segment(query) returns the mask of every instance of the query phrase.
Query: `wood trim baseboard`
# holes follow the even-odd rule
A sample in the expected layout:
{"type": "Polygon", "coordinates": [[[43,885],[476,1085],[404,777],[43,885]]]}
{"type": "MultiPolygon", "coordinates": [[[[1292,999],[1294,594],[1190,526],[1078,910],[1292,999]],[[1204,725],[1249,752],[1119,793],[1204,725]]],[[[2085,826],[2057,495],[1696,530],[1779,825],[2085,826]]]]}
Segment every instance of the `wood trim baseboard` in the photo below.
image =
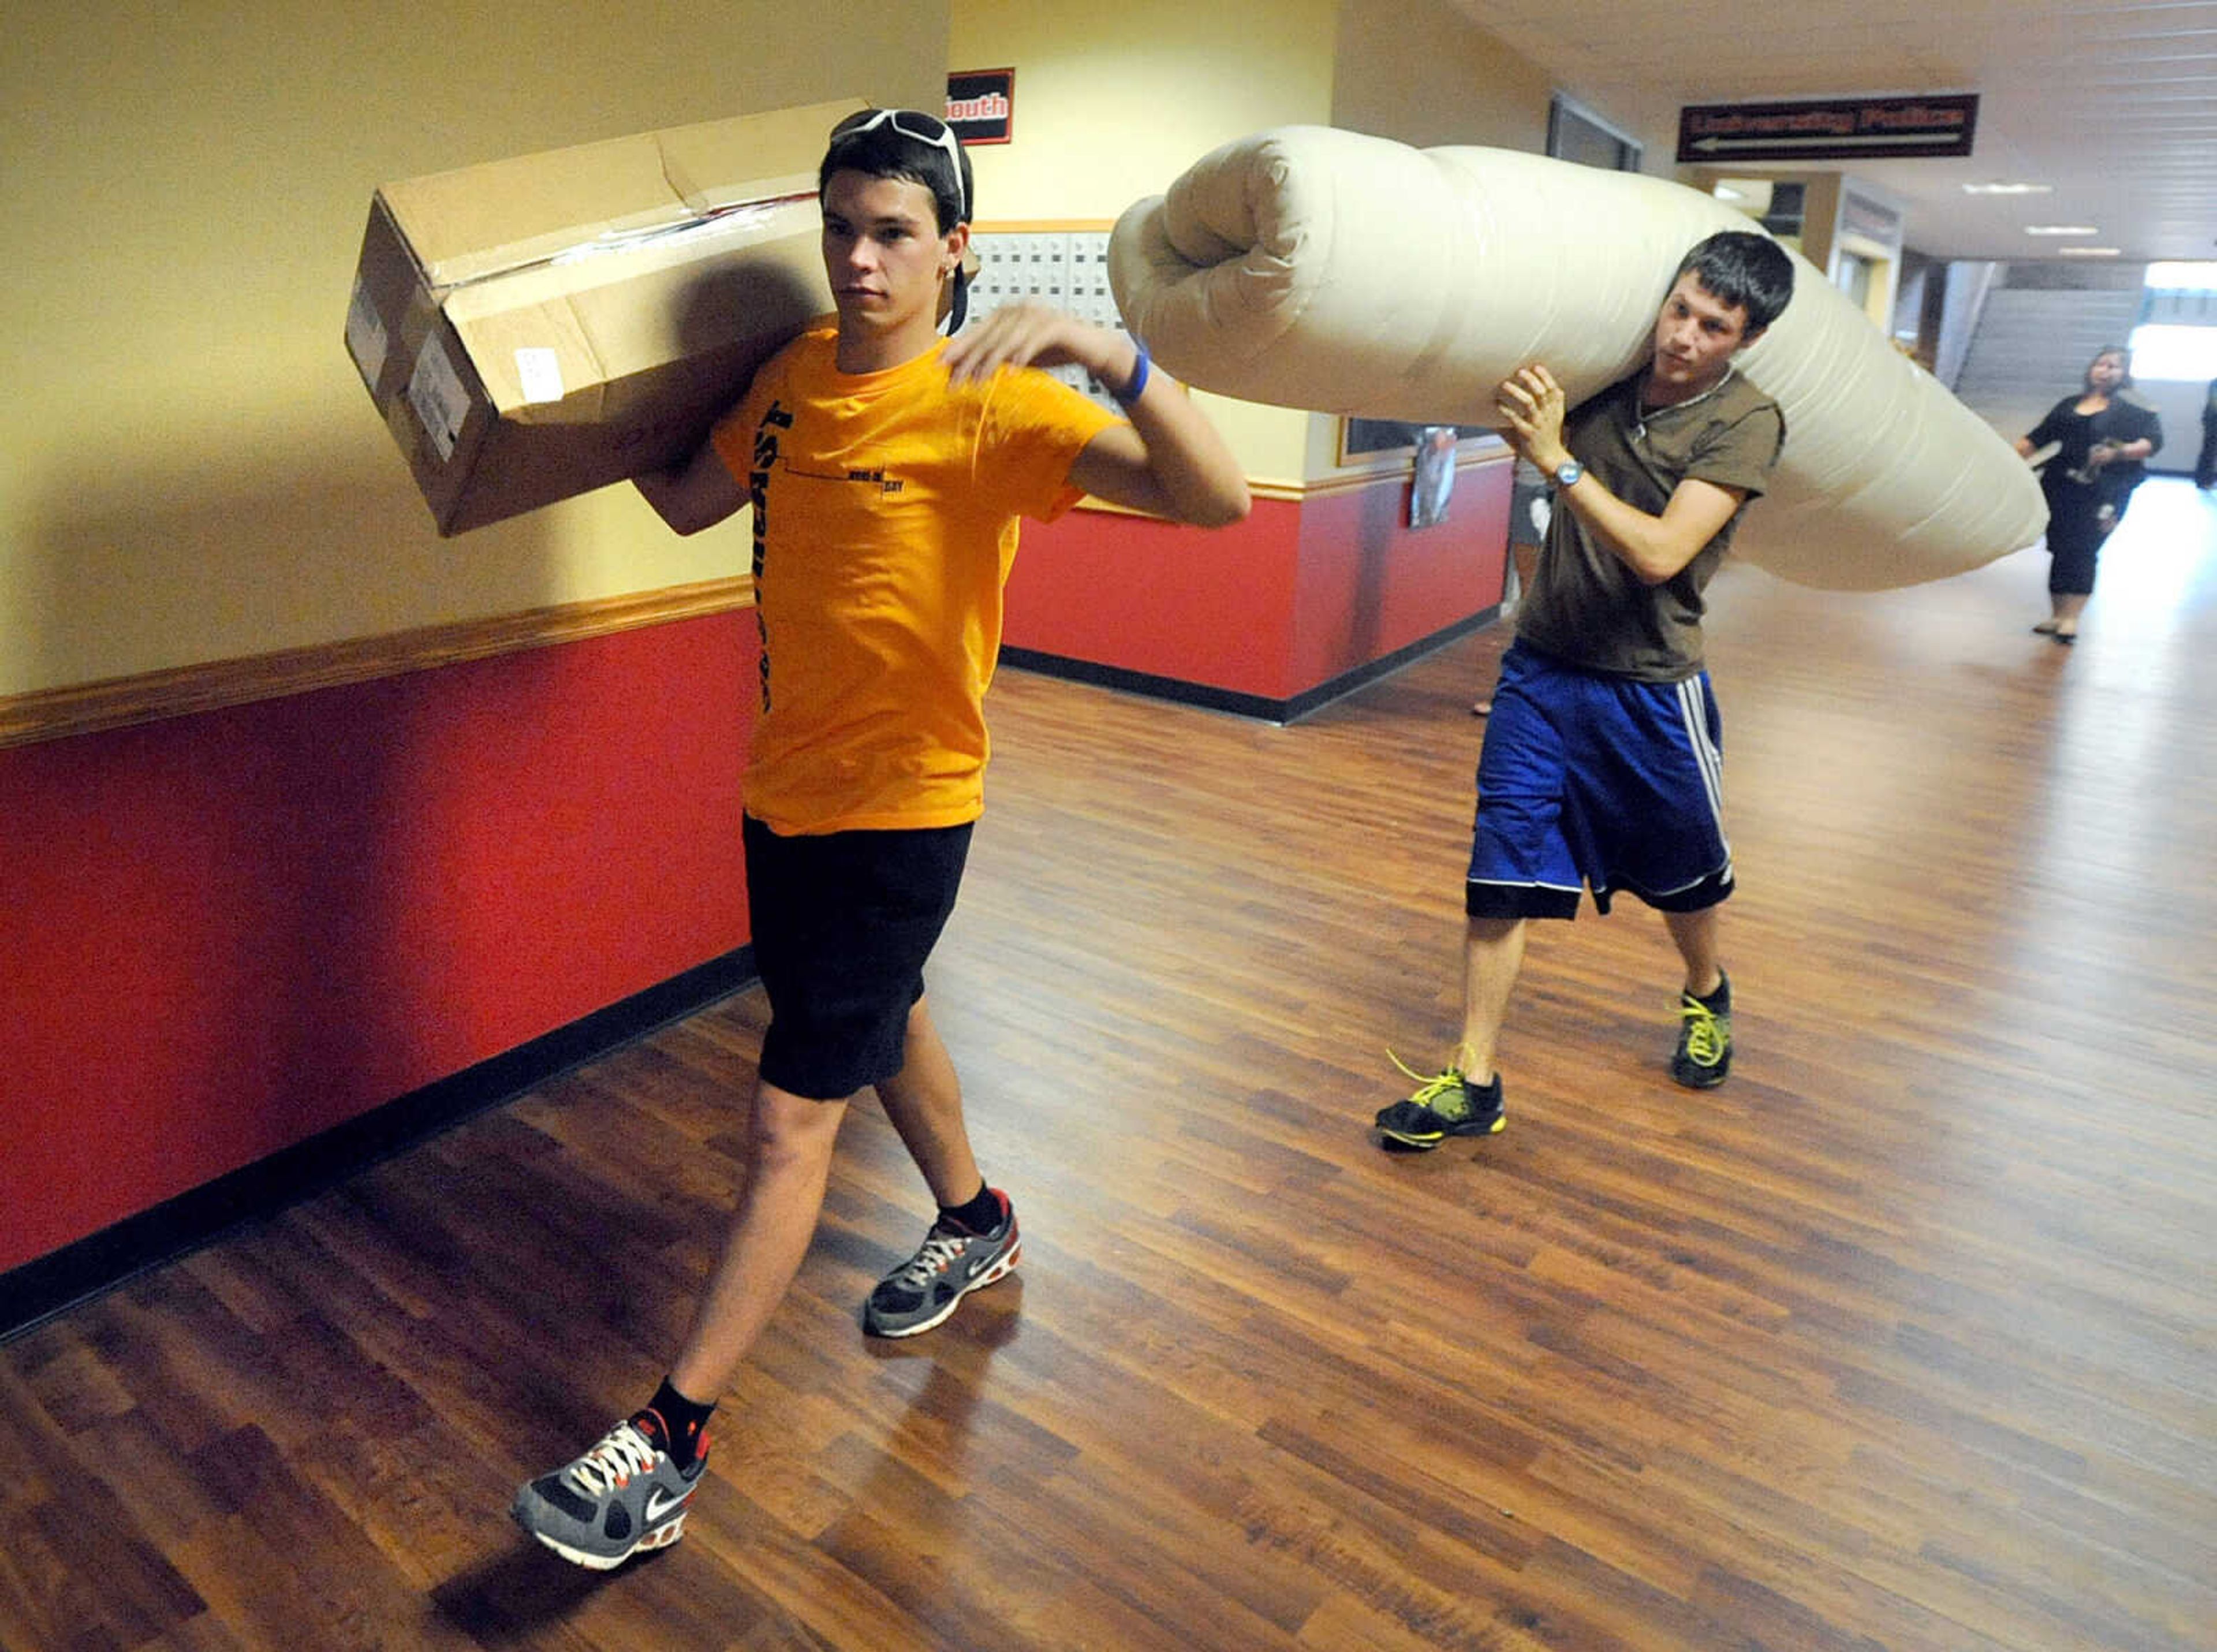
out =
{"type": "MultiPolygon", "coordinates": [[[[1250,492],[1255,498],[1296,504],[1389,484],[1407,485],[1414,470],[1411,455],[1405,452],[1393,460],[1374,463],[1366,468],[1305,482],[1249,478],[1250,492]]],[[[1458,473],[1513,461],[1514,455],[1505,447],[1458,457],[1455,467],[1458,473]]],[[[1088,495],[1079,504],[1077,509],[1144,517],[1148,515],[1088,495]]]]}
{"type": "MultiPolygon", "coordinates": [[[[1338,474],[1305,484],[1297,497],[1306,500],[1369,488],[1387,482],[1406,485],[1413,479],[1414,449],[1401,450],[1385,459],[1346,470],[1338,474]]],[[[1457,474],[1514,462],[1514,454],[1504,446],[1482,448],[1474,452],[1460,452],[1454,466],[1457,474]]]]}
{"type": "MultiPolygon", "coordinates": [[[[303,647],[243,658],[207,662],[0,698],[0,750],[159,721],[590,638],[753,605],[752,580],[738,576],[653,591],[547,606],[501,616],[441,623],[386,635],[303,647]]],[[[1256,497],[1294,504],[1407,479],[1410,461],[1405,456],[1366,471],[1308,482],[1255,481],[1250,486],[1256,497]]],[[[1507,461],[1502,449],[1459,459],[1458,470],[1507,461]]],[[[1119,507],[1088,497],[1080,508],[1119,513],[1119,507]]]]}
{"type": "Polygon", "coordinates": [[[1113,230],[1116,220],[1112,218],[1065,218],[983,220],[972,225],[973,233],[981,235],[1056,232],[1104,232],[1113,230]]]}
{"type": "Polygon", "coordinates": [[[0,698],[0,749],[113,729],[596,637],[753,605],[752,579],[733,577],[647,591],[547,606],[511,614],[427,626],[387,635],[298,647],[241,659],[214,661],[0,698]]]}

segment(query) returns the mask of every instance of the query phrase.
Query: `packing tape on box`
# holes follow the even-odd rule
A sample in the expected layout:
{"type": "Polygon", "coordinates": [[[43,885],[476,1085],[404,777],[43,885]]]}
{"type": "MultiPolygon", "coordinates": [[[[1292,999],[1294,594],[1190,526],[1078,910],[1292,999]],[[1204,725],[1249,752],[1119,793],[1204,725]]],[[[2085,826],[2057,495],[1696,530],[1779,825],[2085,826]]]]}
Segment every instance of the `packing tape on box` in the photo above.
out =
{"type": "Polygon", "coordinates": [[[442,462],[451,460],[470,405],[469,396],[437,333],[429,336],[417,357],[407,387],[406,397],[431,445],[442,462]]]}

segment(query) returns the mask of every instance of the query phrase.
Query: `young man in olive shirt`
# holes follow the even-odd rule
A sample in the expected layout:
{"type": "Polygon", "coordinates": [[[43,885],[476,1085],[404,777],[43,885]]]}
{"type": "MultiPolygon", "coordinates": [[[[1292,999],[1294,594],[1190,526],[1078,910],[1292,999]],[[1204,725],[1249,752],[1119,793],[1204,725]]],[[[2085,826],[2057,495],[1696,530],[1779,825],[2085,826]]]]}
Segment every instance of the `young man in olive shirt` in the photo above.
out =
{"type": "Polygon", "coordinates": [[[1375,1119],[1387,1148],[1426,1150],[1448,1137],[1498,1132],[1505,1122],[1495,1047],[1522,961],[1528,919],[1574,917],[1584,886],[1603,913],[1620,888],[1659,910],[1686,968],[1672,1077],[1696,1089],[1722,1082],[1730,1064],[1730,987],[1718,956],[1717,908],[1733,887],[1719,792],[1720,727],[1702,660],[1703,594],[1748,500],[1760,492],[1785,437],[1779,407],[1734,371],[1734,357],[1782,312],[1792,294],[1793,266],[1775,244],[1755,232],[1724,232],[1704,241],[1683,260],[1656,321],[1650,361],[1633,374],[1566,412],[1563,391],[1544,364],[1525,368],[1498,387],[1496,405],[1510,444],[1553,482],[1557,507],[1498,681],[1478,773],[1479,807],[1467,882],[1463,1026],[1454,1061],[1375,1119]]]}

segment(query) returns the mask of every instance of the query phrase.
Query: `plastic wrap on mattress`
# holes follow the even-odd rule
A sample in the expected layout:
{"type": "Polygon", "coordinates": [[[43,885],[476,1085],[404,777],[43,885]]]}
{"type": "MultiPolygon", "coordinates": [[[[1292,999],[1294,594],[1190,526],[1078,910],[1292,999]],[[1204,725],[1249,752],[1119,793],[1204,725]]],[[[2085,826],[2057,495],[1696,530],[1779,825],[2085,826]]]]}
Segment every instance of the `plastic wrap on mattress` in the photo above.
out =
{"type": "MultiPolygon", "coordinates": [[[[1195,387],[1257,402],[1411,422],[1491,424],[1493,388],[1522,364],[1545,362],[1576,402],[1629,372],[1643,360],[1659,304],[1685,251],[1715,230],[1752,227],[1750,220],[1700,192],[1665,180],[1590,168],[1516,152],[1464,146],[1425,150],[1332,128],[1296,126],[1259,133],[1213,151],[1158,196],[1129,207],[1110,238],[1110,282],[1124,319],[1165,368],[1195,387]]],[[[1820,273],[1796,255],[1795,296],[1784,315],[1738,358],[1741,371],[1782,405],[1788,436],[1769,494],[1744,523],[1734,548],[1749,560],[1795,582],[1831,589],[1884,589],[1953,575],[2035,542],[2047,519],[2037,481],[2004,438],[1910,360],[1820,273]]]]}

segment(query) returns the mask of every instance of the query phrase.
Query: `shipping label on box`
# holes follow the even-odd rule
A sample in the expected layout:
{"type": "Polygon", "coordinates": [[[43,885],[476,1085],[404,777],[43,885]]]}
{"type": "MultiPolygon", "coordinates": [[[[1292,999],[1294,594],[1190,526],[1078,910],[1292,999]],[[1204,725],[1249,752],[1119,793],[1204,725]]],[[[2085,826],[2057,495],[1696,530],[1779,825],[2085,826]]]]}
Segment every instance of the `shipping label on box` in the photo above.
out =
{"type": "Polygon", "coordinates": [[[458,533],[676,462],[690,452],[764,359],[833,306],[822,264],[814,170],[833,124],[861,104],[851,100],[682,127],[386,184],[374,195],[347,321],[346,344],[443,534],[458,533]]]}

